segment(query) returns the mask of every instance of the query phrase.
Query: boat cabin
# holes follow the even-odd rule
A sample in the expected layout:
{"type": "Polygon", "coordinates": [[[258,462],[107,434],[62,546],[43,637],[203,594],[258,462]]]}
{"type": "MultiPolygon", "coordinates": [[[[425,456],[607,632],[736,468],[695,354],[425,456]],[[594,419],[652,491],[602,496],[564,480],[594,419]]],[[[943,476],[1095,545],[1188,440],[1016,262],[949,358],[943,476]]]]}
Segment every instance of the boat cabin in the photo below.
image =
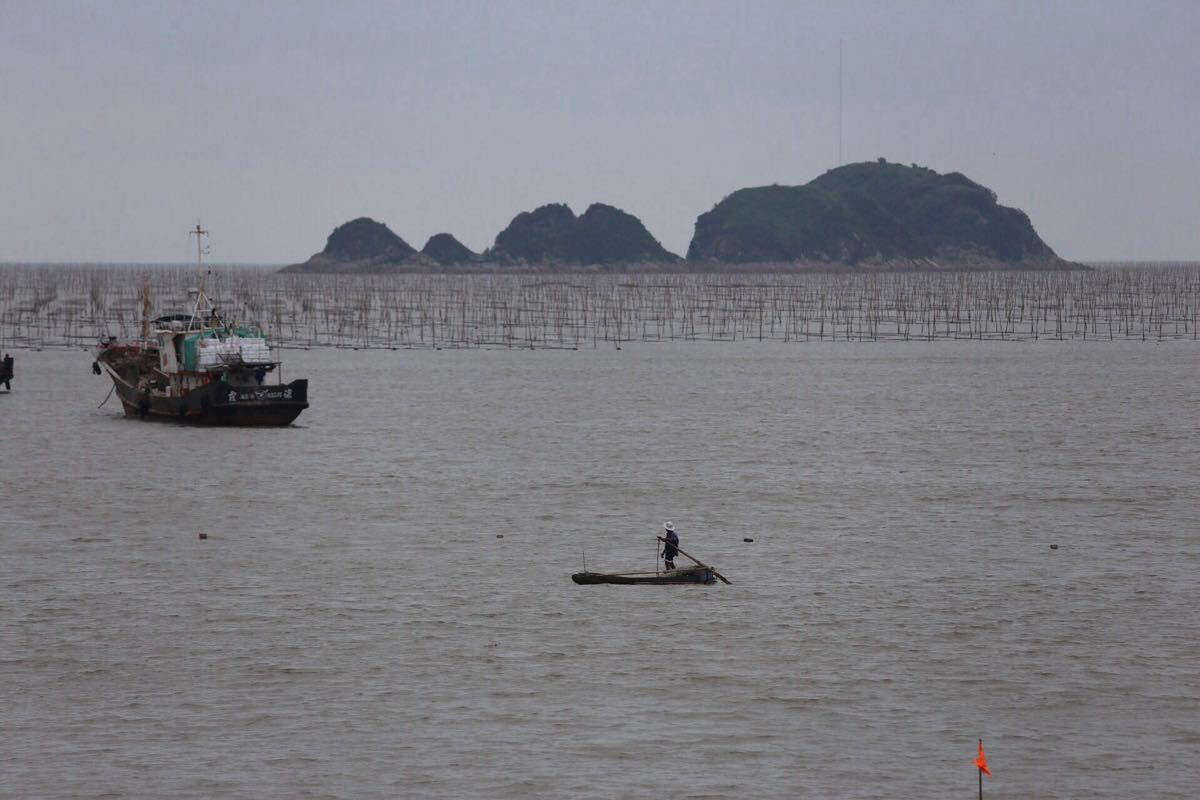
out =
{"type": "Polygon", "coordinates": [[[185,393],[215,380],[223,380],[231,386],[251,387],[262,384],[266,375],[278,366],[260,329],[244,326],[194,327],[177,318],[156,321],[165,323],[155,331],[159,359],[158,372],[167,379],[169,388],[185,393]]]}

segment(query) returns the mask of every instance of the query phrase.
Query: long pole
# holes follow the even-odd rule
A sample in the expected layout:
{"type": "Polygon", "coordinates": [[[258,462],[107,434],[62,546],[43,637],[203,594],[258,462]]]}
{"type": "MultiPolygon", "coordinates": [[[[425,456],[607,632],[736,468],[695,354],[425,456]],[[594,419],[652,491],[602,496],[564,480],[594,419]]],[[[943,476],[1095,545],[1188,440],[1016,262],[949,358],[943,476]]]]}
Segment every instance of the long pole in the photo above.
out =
{"type": "MultiPolygon", "coordinates": [[[[197,318],[200,312],[200,306],[203,298],[205,298],[204,291],[204,281],[202,255],[203,255],[202,241],[202,237],[208,234],[208,231],[202,229],[199,220],[194,230],[189,231],[189,235],[196,235],[197,239],[197,260],[198,264],[199,280],[197,296],[193,311],[192,317],[189,321],[188,328],[191,329],[192,322],[197,318]]],[[[201,326],[203,329],[203,321],[201,326]]]]}
{"type": "MultiPolygon", "coordinates": [[[[680,548],[679,548],[678,544],[674,544],[675,549],[681,554],[693,561],[698,565],[712,570],[713,574],[725,583],[730,584],[731,582],[729,581],[712,567],[691,556],[680,548]]],[[[660,541],[667,543],[666,539],[660,536],[655,537],[660,541]]]]}
{"type": "Polygon", "coordinates": [[[838,166],[842,166],[842,125],[843,103],[843,59],[842,55],[843,45],[843,41],[839,39],[839,60],[838,83],[838,124],[837,128],[838,142],[837,160],[838,166]]]}
{"type": "MultiPolygon", "coordinates": [[[[982,800],[983,796],[982,788],[983,784],[982,780],[983,774],[983,770],[982,766],[977,766],[979,786],[979,800],[982,800]]],[[[979,738],[979,751],[982,757],[983,750],[982,747],[982,740],[979,738]]]]}

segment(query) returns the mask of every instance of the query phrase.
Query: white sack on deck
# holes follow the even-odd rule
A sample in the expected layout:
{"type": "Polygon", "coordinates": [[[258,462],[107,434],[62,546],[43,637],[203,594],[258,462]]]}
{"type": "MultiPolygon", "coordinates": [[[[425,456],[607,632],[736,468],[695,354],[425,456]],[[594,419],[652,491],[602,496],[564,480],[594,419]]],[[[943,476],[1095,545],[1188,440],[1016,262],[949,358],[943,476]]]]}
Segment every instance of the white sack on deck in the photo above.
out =
{"type": "Polygon", "coordinates": [[[271,352],[263,337],[232,337],[224,340],[203,339],[199,342],[198,355],[198,364],[201,369],[229,364],[246,363],[271,363],[271,352]]]}

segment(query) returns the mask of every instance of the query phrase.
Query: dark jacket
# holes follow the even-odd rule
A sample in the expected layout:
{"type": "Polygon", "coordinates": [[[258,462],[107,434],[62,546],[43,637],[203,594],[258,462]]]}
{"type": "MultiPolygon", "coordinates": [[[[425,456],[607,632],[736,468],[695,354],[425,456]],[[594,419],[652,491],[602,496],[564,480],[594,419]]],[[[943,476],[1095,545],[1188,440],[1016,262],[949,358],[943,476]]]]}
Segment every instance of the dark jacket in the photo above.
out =
{"type": "Polygon", "coordinates": [[[668,561],[673,561],[678,552],[678,547],[679,539],[677,535],[674,531],[668,531],[665,536],[666,542],[663,551],[663,558],[668,561]]]}

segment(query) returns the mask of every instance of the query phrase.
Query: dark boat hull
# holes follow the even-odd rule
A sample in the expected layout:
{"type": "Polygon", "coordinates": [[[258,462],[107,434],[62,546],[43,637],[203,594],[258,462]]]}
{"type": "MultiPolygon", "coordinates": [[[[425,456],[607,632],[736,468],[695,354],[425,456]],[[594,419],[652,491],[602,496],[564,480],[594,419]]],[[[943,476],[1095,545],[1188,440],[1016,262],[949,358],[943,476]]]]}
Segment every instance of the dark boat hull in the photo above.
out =
{"type": "Polygon", "coordinates": [[[267,385],[251,387],[235,387],[221,381],[215,381],[179,397],[166,397],[142,391],[113,374],[116,391],[127,417],[199,425],[264,427],[290,425],[307,406],[307,379],[298,379],[286,384],[267,385]]]}
{"type": "Polygon", "coordinates": [[[572,575],[572,580],[578,584],[648,584],[653,585],[676,584],[712,584],[717,581],[710,567],[696,567],[675,570],[660,573],[632,574],[580,572],[572,575]]]}

